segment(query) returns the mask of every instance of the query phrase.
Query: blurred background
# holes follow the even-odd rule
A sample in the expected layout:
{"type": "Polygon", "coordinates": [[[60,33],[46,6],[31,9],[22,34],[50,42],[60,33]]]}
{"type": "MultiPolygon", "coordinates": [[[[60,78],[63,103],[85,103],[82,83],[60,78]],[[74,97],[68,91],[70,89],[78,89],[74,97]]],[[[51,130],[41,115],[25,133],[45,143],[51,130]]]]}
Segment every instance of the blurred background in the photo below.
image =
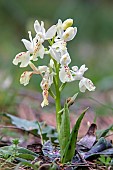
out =
{"type": "MultiPolygon", "coordinates": [[[[0,108],[1,112],[5,112],[17,114],[20,114],[20,117],[31,119],[35,119],[35,113],[41,113],[40,100],[41,102],[42,98],[39,92],[41,92],[40,85],[40,79],[34,76],[31,80],[29,85],[25,87],[19,84],[19,79],[21,74],[25,69],[29,70],[29,68],[20,68],[12,64],[12,61],[16,54],[20,52],[25,50],[25,48],[21,41],[22,37],[28,39],[28,32],[30,29],[33,33],[33,24],[36,19],[40,21],[43,20],[46,28],[56,23],[59,18],[63,20],[69,18],[73,18],[74,22],[74,25],[78,28],[78,32],[74,40],[70,42],[68,46],[69,50],[72,60],[72,65],[76,65],[80,66],[85,63],[89,70],[85,74],[85,76],[92,80],[96,87],[96,92],[88,92],[84,94],[79,94],[78,100],[76,103],[76,110],[82,106],[90,106],[93,111],[97,115],[113,115],[113,2],[109,0],[56,0],[18,0],[0,0],[0,67],[0,108]],[[28,118],[25,114],[25,112],[30,114],[28,118]]],[[[62,97],[64,99],[70,95],[72,95],[78,91],[78,83],[73,82],[69,84],[64,91],[62,97]]],[[[46,107],[43,112],[50,112],[50,108],[46,107]]],[[[50,98],[51,104],[53,102],[50,98]]],[[[40,60],[39,63],[43,63],[40,60]]]]}

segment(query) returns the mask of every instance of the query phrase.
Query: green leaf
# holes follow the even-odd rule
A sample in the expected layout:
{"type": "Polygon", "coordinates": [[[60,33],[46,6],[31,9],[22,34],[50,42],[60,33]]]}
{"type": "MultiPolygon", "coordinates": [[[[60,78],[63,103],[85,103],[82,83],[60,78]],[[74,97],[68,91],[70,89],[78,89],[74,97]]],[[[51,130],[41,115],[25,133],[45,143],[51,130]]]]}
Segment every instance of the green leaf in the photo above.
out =
{"type": "Polygon", "coordinates": [[[108,127],[108,128],[103,130],[97,131],[98,138],[104,137],[108,134],[110,130],[113,130],[113,123],[112,125],[108,127]]]}
{"type": "Polygon", "coordinates": [[[24,129],[25,131],[29,131],[37,129],[38,131],[39,129],[39,127],[36,121],[30,121],[23,119],[17,117],[9,114],[7,113],[3,113],[3,115],[9,118],[10,118],[10,119],[12,123],[12,124],[21,129],[24,129]]]}
{"type": "Polygon", "coordinates": [[[36,153],[31,151],[31,150],[21,147],[18,146],[17,151],[18,149],[18,153],[23,154],[28,154],[32,155],[36,157],[39,155],[37,154],[36,153]]]}
{"type": "Polygon", "coordinates": [[[85,109],[79,117],[77,121],[76,122],[75,126],[73,128],[71,133],[67,144],[65,149],[64,154],[61,160],[62,163],[65,163],[71,161],[73,157],[75,152],[75,147],[77,146],[75,146],[77,141],[78,131],[82,120],[85,114],[88,109],[89,108],[85,109]]]}
{"type": "Polygon", "coordinates": [[[57,139],[58,137],[58,135],[55,128],[46,124],[44,123],[46,122],[30,121],[23,119],[20,118],[9,114],[7,113],[3,113],[2,115],[10,119],[11,123],[17,127],[18,128],[31,133],[36,136],[41,136],[41,133],[44,140],[46,140],[50,139],[50,136],[52,141],[53,141],[57,139]],[[40,133],[40,129],[41,127],[41,131],[40,133]]]}
{"type": "Polygon", "coordinates": [[[70,134],[70,124],[69,111],[67,101],[64,106],[64,109],[62,117],[61,125],[59,137],[60,148],[61,154],[61,160],[66,146],[68,142],[70,134]]]}
{"type": "MultiPolygon", "coordinates": [[[[11,146],[5,146],[0,148],[0,154],[1,156],[5,154],[10,155],[12,154],[13,150],[13,145],[9,145],[11,146]]],[[[17,149],[18,153],[21,154],[29,154],[36,157],[39,155],[25,148],[21,147],[18,146],[17,149]]]]}
{"type": "Polygon", "coordinates": [[[35,158],[36,157],[30,154],[24,153],[25,154],[22,153],[18,155],[18,157],[26,160],[31,160],[32,162],[35,158]]]}

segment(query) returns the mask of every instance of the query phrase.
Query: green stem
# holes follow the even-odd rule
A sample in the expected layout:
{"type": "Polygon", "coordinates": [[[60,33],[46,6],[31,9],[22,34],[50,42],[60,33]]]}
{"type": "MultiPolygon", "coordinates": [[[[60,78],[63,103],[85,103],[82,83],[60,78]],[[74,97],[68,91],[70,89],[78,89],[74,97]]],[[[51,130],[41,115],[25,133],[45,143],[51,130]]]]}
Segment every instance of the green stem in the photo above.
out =
{"type": "MultiPolygon", "coordinates": [[[[56,106],[56,119],[57,129],[58,135],[60,132],[61,118],[61,114],[59,112],[61,109],[61,103],[60,94],[59,85],[60,87],[59,82],[59,70],[60,64],[56,63],[58,62],[56,61],[55,60],[50,54],[50,58],[52,58],[54,62],[56,75],[55,76],[53,79],[55,87],[56,92],[56,96],[54,97],[56,106]]],[[[52,45],[54,42],[54,37],[52,40],[48,40],[49,43],[52,47],[52,45]]],[[[51,95],[51,92],[50,93],[51,95]]]]}
{"type": "Polygon", "coordinates": [[[56,75],[55,79],[56,81],[55,85],[56,93],[56,101],[55,99],[56,103],[56,118],[57,128],[58,134],[60,132],[61,118],[61,114],[59,114],[59,112],[61,109],[61,97],[60,99],[61,95],[60,97],[59,84],[59,64],[57,64],[56,67],[56,75]]]}

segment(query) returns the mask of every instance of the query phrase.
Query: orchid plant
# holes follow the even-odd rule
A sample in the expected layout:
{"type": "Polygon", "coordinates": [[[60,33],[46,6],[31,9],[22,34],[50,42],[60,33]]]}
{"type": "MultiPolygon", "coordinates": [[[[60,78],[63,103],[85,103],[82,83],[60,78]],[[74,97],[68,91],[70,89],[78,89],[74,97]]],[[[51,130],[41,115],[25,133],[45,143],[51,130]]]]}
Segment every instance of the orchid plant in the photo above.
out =
{"type": "MultiPolygon", "coordinates": [[[[86,90],[93,91],[95,90],[95,87],[90,79],[84,77],[84,73],[89,69],[83,64],[79,69],[76,65],[70,68],[69,65],[71,62],[71,58],[67,48],[67,43],[72,40],[76,36],[77,32],[77,28],[72,26],[73,25],[73,21],[72,19],[68,19],[63,22],[59,19],[57,24],[52,26],[46,31],[44,26],[44,22],[42,20],[40,24],[38,20],[37,19],[34,23],[34,29],[36,33],[34,37],[32,37],[31,32],[32,31],[28,31],[29,39],[30,40],[22,39],[22,41],[27,51],[17,54],[13,60],[13,64],[17,66],[20,62],[20,67],[27,67],[28,65],[32,68],[30,69],[32,70],[23,72],[20,78],[20,83],[24,85],[25,86],[29,83],[30,79],[33,75],[33,74],[37,74],[42,77],[42,80],[40,84],[42,91],[43,100],[41,104],[42,107],[47,106],[49,103],[48,98],[49,94],[52,96],[55,101],[56,109],[56,119],[57,129],[60,146],[61,152],[62,162],[66,162],[73,158],[66,158],[65,154],[64,153],[64,149],[68,148],[66,145],[66,141],[70,140],[69,139],[69,135],[67,135],[68,138],[64,141],[65,145],[61,143],[62,139],[62,130],[63,128],[65,132],[66,131],[65,126],[68,116],[68,108],[70,103],[73,102],[77,95],[74,95],[70,100],[66,102],[67,104],[66,103],[63,109],[61,106],[61,94],[63,89],[64,89],[67,82],[77,81],[78,79],[79,83],[79,86],[80,92],[85,92],[86,90]],[[39,58],[44,59],[45,55],[47,56],[48,55],[50,59],[48,65],[44,65],[40,66],[38,64],[38,60],[39,58]],[[44,42],[48,40],[48,47],[44,47],[44,42]],[[62,116],[62,113],[65,113],[65,116],[62,116]],[[61,123],[63,122],[64,124],[61,123]]],[[[66,133],[70,134],[70,130],[68,125],[69,133],[68,132],[66,133]]],[[[81,118],[78,121],[80,122],[81,118]]],[[[66,134],[65,137],[66,139],[66,134]]]]}

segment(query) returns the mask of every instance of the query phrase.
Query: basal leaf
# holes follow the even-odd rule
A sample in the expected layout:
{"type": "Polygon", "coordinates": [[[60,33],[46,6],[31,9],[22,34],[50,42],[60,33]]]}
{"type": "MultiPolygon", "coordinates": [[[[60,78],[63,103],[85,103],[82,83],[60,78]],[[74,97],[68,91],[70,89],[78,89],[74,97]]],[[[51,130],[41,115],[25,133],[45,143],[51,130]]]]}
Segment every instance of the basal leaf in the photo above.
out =
{"type": "Polygon", "coordinates": [[[9,114],[8,113],[4,113],[3,115],[9,118],[10,118],[10,119],[12,123],[12,124],[21,129],[24,129],[26,131],[34,130],[35,129],[39,130],[38,123],[37,125],[36,121],[30,121],[23,119],[17,117],[9,114]]]}
{"type": "Polygon", "coordinates": [[[51,136],[51,140],[53,141],[57,139],[57,133],[55,128],[51,126],[45,124],[45,122],[31,121],[17,117],[7,113],[3,113],[2,115],[10,119],[11,123],[17,127],[18,128],[24,130],[33,134],[37,136],[40,136],[42,134],[44,140],[48,140],[51,136]],[[41,127],[39,129],[39,125],[41,127]],[[40,129],[41,128],[41,131],[40,133],[40,129]]]}
{"type": "Polygon", "coordinates": [[[70,135],[69,140],[66,146],[64,154],[61,161],[63,162],[61,163],[65,163],[71,161],[74,155],[75,151],[75,146],[77,141],[78,131],[82,120],[85,114],[88,109],[89,108],[85,109],[79,117],[77,121],[76,122],[75,126],[74,126],[70,135]]]}

